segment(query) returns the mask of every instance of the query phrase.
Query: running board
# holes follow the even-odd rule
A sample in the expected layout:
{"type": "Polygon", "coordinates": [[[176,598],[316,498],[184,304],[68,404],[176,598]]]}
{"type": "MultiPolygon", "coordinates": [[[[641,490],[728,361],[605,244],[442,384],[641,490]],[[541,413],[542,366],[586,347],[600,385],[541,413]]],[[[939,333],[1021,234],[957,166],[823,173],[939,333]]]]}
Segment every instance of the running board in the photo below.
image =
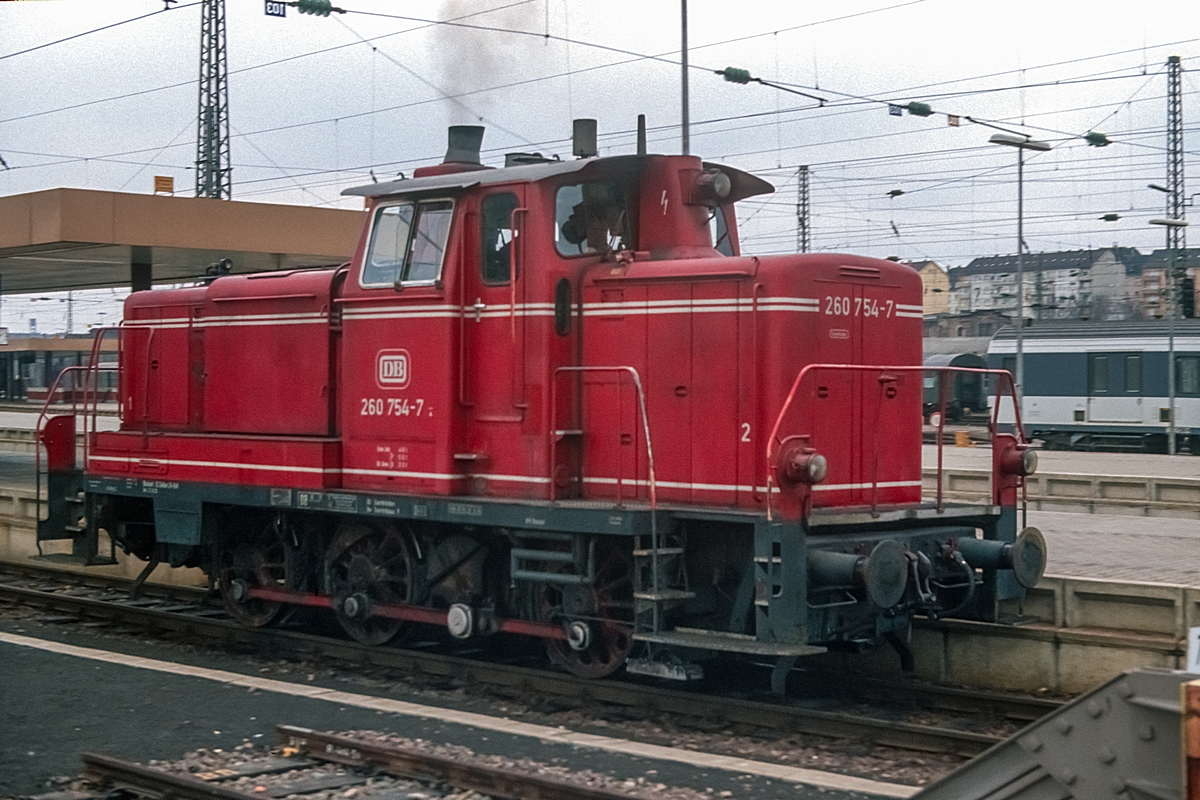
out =
{"type": "Polygon", "coordinates": [[[60,565],[88,567],[95,566],[107,566],[119,564],[118,560],[112,555],[107,556],[98,554],[92,555],[68,553],[49,553],[30,556],[28,560],[60,565]]]}
{"type": "Polygon", "coordinates": [[[754,636],[717,631],[689,628],[677,628],[671,631],[657,632],[639,632],[634,634],[634,640],[669,646],[712,651],[734,652],[765,656],[798,656],[819,654],[826,652],[828,648],[803,644],[790,644],[758,641],[754,636]]]}
{"type": "Polygon", "coordinates": [[[692,681],[704,679],[704,672],[700,665],[692,663],[668,663],[648,658],[644,659],[627,659],[626,664],[627,673],[679,681],[692,681]]]}

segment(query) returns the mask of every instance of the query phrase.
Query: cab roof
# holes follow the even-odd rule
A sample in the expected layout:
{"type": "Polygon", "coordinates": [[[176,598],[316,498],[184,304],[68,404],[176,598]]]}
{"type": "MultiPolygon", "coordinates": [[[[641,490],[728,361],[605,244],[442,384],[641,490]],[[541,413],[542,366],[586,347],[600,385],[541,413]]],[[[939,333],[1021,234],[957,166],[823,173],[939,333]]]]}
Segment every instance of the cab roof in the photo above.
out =
{"type": "MultiPolygon", "coordinates": [[[[458,191],[478,186],[518,181],[535,182],[559,176],[578,174],[584,179],[607,176],[613,172],[635,170],[647,159],[669,157],[627,155],[621,156],[549,162],[500,168],[475,169],[454,173],[414,178],[407,178],[346,189],[340,194],[350,196],[378,197],[454,190],[458,191]]],[[[709,162],[702,162],[703,169],[719,169],[731,179],[731,192],[724,202],[734,202],[756,195],[774,193],[774,187],[766,181],[742,170],[709,162]]],[[[684,156],[672,156],[668,158],[689,158],[684,156]]]]}

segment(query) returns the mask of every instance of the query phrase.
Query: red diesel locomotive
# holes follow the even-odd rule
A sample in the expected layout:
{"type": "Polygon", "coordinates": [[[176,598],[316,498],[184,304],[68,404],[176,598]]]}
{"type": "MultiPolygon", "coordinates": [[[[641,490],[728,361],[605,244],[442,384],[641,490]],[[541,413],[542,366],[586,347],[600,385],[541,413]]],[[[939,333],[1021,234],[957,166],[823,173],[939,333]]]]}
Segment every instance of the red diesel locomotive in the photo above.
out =
{"type": "Polygon", "coordinates": [[[512,153],[502,169],[480,164],[481,127],[453,127],[446,161],[398,180],[347,190],[368,199],[368,220],[352,262],[338,268],[216,277],[199,286],[133,293],[119,331],[121,424],[117,432],[85,430],[84,464],[75,467],[75,416],[53,417],[41,432],[49,463],[49,515],[39,523],[39,539],[74,538],[75,553],[95,559],[106,542],[149,562],[204,568],[236,620],[265,626],[291,606],[326,607],[354,639],[380,645],[415,624],[438,625],[460,639],[504,632],[545,639],[552,659],[578,675],[600,677],[619,669],[674,678],[695,677],[700,654],[726,650],[780,658],[891,642],[901,652],[914,613],[996,620],[1001,601],[1018,597],[1042,575],[1046,546],[1034,529],[1017,533],[1017,498],[1035,455],[1013,435],[994,436],[993,502],[976,506],[922,502],[922,295],[919,275],[906,265],[849,255],[742,256],[735,217],[735,202],[774,190],[754,175],[689,156],[596,156],[594,121],[579,121],[573,162],[512,153]]]}

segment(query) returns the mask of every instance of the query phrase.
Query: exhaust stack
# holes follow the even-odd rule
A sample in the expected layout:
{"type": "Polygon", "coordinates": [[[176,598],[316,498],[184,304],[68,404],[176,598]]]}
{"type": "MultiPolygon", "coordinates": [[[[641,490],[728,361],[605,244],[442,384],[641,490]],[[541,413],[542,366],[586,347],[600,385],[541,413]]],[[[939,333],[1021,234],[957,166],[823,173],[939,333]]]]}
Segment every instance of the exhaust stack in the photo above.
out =
{"type": "Polygon", "coordinates": [[[597,135],[597,120],[584,118],[573,120],[573,155],[579,158],[589,158],[598,156],[597,135]]]}
{"type": "Polygon", "coordinates": [[[448,149],[443,164],[463,164],[477,166],[481,166],[480,154],[482,141],[485,130],[484,126],[462,125],[449,126],[448,133],[448,149]]]}

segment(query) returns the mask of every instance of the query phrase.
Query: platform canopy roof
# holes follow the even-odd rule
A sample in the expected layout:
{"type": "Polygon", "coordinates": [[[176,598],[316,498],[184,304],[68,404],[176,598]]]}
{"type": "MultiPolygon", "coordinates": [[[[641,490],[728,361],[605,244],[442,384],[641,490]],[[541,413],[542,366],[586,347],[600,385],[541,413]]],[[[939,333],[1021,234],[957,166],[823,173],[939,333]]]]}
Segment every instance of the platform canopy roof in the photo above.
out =
{"type": "Polygon", "coordinates": [[[0,293],[9,294],[136,285],[180,283],[203,277],[206,266],[226,257],[232,261],[234,274],[341,264],[352,257],[365,217],[361,211],[61,188],[0,197],[0,293]]]}

